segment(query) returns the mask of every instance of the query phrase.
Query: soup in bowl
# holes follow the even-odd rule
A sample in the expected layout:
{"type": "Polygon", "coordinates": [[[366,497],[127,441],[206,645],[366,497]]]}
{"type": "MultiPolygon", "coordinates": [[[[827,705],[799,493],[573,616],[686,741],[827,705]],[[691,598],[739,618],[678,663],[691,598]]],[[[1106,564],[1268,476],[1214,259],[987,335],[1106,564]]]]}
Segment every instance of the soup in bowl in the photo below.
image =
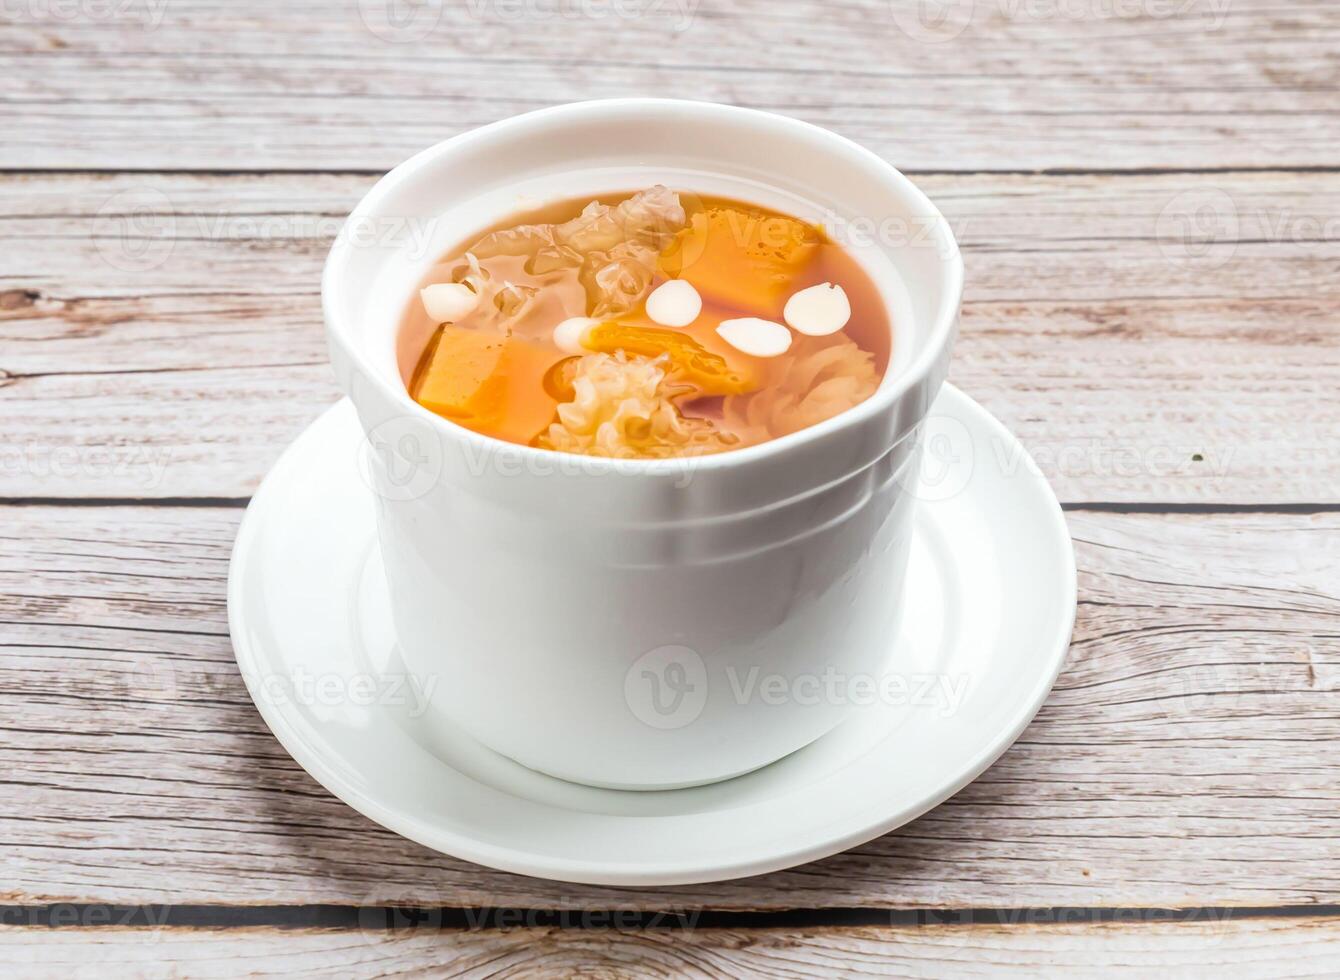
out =
{"type": "Polygon", "coordinates": [[[739,202],[657,187],[560,205],[509,220],[438,262],[407,310],[403,332],[428,338],[408,387],[415,400],[434,413],[489,436],[524,445],[582,454],[634,459],[694,456],[743,448],[798,431],[853,407],[874,393],[888,359],[891,328],[879,292],[864,269],[818,227],[796,218],[739,202]]]}
{"type": "Polygon", "coordinates": [[[556,107],[494,124],[437,145],[388,173],[355,209],[325,268],[323,298],[333,363],[367,436],[362,456],[376,496],[380,550],[402,660],[434,692],[428,719],[437,739],[470,737],[526,766],[563,779],[622,789],[661,789],[717,781],[766,765],[824,735],[854,710],[840,698],[762,697],[756,679],[778,677],[789,692],[811,677],[874,678],[897,664],[901,596],[916,497],[916,433],[944,377],[956,323],[963,271],[951,234],[928,199],[884,161],[832,133],[786,118],[726,106],[659,100],[617,100],[556,107]],[[894,234],[855,234],[866,227],[904,229],[894,234]]]}

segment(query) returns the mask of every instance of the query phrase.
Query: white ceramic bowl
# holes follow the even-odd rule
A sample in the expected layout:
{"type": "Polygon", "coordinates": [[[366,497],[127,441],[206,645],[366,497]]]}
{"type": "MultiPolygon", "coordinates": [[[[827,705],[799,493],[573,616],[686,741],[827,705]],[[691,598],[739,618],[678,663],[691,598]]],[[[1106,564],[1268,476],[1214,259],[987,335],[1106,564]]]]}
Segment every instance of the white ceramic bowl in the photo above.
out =
{"type": "Polygon", "coordinates": [[[901,579],[906,565],[918,427],[944,379],[962,292],[962,262],[947,224],[926,197],[886,162],[844,138],[793,119],[714,103],[629,99],[570,104],[515,117],[439,143],[386,174],[358,205],[332,249],[322,282],[332,361],[368,435],[366,469],[379,501],[378,525],[396,629],[405,662],[433,692],[432,710],[494,749],[534,769],[577,782],[624,788],[670,788],[728,778],[774,761],[825,734],[851,710],[844,691],[852,678],[878,677],[896,651],[901,579]],[[811,428],[758,446],[691,460],[603,461],[503,443],[454,425],[415,404],[404,384],[422,338],[396,337],[404,307],[426,270],[443,252],[510,213],[547,201],[640,188],[654,184],[754,201],[824,224],[865,265],[887,298],[895,321],[893,364],[877,393],[858,407],[811,428]]]}

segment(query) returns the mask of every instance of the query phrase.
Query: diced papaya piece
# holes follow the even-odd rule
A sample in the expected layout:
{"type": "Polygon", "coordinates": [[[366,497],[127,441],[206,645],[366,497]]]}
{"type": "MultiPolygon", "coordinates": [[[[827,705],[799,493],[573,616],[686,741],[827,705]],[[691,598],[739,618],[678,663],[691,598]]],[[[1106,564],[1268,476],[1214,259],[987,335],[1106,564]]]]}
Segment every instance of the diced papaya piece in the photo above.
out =
{"type": "Polygon", "coordinates": [[[507,337],[482,331],[444,325],[440,330],[432,357],[419,378],[415,398],[428,409],[443,416],[459,420],[480,419],[495,415],[501,407],[504,386],[501,371],[507,337]]]}
{"type": "Polygon", "coordinates": [[[617,321],[607,321],[591,328],[582,343],[591,350],[612,354],[620,350],[628,354],[654,358],[663,354],[668,356],[670,363],[667,373],[671,379],[694,385],[702,396],[741,394],[757,388],[757,382],[747,372],[734,367],[721,355],[708,350],[692,337],[681,331],[631,325],[617,321]]]}
{"type": "Polygon", "coordinates": [[[528,444],[535,435],[545,429],[554,419],[558,402],[566,399],[557,399],[547,390],[544,383],[551,371],[565,360],[564,355],[550,347],[523,340],[514,335],[508,340],[501,369],[505,382],[502,416],[492,421],[488,434],[513,442],[528,444]]]}
{"type": "Polygon", "coordinates": [[[526,442],[552,420],[557,400],[543,390],[543,379],[561,356],[552,350],[516,337],[506,337],[488,332],[445,325],[441,328],[429,362],[416,380],[413,395],[425,408],[467,427],[513,441],[526,442]]]}
{"type": "Polygon", "coordinates": [[[659,258],[659,269],[669,277],[686,279],[705,295],[734,307],[755,309],[761,303],[780,309],[794,280],[823,240],[816,228],[792,218],[734,207],[714,207],[695,213],[686,228],[680,231],[659,258]]]}

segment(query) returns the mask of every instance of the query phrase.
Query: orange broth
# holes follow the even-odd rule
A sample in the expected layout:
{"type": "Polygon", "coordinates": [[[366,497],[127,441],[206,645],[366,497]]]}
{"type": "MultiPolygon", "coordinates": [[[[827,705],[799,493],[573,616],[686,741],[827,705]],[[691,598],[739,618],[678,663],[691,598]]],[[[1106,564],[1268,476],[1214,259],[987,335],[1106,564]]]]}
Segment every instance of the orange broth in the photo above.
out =
{"type": "MultiPolygon", "coordinates": [[[[401,324],[400,353],[411,395],[431,411],[484,435],[519,444],[602,455],[648,457],[724,451],[760,443],[814,423],[868,397],[889,366],[893,330],[878,288],[855,258],[811,224],[743,201],[679,192],[683,226],[646,234],[641,240],[660,243],[670,236],[643,285],[636,265],[620,280],[617,269],[605,277],[637,300],[627,310],[592,311],[593,276],[583,272],[605,260],[607,249],[578,267],[561,247],[536,254],[496,254],[476,259],[490,289],[509,283],[494,305],[514,310],[505,319],[494,309],[447,324],[434,323],[417,295],[409,303],[401,324]],[[798,290],[824,283],[840,284],[850,304],[850,318],[839,332],[819,338],[796,333],[789,349],[775,357],[751,356],[729,343],[715,329],[729,318],[754,317],[782,324],[786,300],[798,290]],[[608,418],[620,432],[594,433],[595,422],[571,422],[576,380],[591,363],[582,364],[587,352],[613,356],[620,364],[649,362],[665,375],[656,387],[660,404],[647,418],[608,418]],[[653,321],[646,312],[646,295],[670,278],[683,278],[695,287],[703,300],[700,314],[684,327],[669,327],[653,321]],[[581,355],[558,347],[554,327],[569,317],[593,317],[581,355]],[[574,442],[562,428],[565,423],[593,429],[574,442]],[[686,442],[674,433],[686,425],[694,433],[686,442]]],[[[489,234],[529,226],[556,226],[580,216],[589,199],[568,200],[509,218],[471,240],[481,245],[489,234]]],[[[471,275],[468,244],[453,249],[429,271],[422,285],[463,280],[471,275]]],[[[601,195],[601,204],[619,206],[633,194],[601,195]]]]}

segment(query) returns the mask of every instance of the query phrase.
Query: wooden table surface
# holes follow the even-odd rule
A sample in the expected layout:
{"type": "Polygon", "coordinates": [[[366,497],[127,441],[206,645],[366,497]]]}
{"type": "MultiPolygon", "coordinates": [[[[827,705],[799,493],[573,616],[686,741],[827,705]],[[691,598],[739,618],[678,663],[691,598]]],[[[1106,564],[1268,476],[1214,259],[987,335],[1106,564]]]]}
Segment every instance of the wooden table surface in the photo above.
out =
{"type": "Polygon", "coordinates": [[[435,972],[711,975],[1133,973],[1295,976],[1340,972],[1340,5],[1324,0],[912,0],[466,0],[206,3],[199,0],[14,0],[0,16],[0,255],[0,535],[0,697],[2,717],[0,963],[37,975],[435,972]],[[503,874],[434,853],[379,828],[319,788],[266,731],[233,665],[224,596],[230,546],[249,495],[285,445],[337,397],[325,353],[318,294],[320,264],[342,217],[383,171],[428,143],[494,119],[557,102],[624,93],[729,101],[797,116],[855,138],[911,175],[948,215],[963,246],[968,280],[952,379],[1016,431],[1054,483],[1074,535],[1081,584],[1069,662],[1037,719],[994,767],[948,802],[897,832],[825,861],[753,879],[663,890],[580,887],[503,874]]]}

